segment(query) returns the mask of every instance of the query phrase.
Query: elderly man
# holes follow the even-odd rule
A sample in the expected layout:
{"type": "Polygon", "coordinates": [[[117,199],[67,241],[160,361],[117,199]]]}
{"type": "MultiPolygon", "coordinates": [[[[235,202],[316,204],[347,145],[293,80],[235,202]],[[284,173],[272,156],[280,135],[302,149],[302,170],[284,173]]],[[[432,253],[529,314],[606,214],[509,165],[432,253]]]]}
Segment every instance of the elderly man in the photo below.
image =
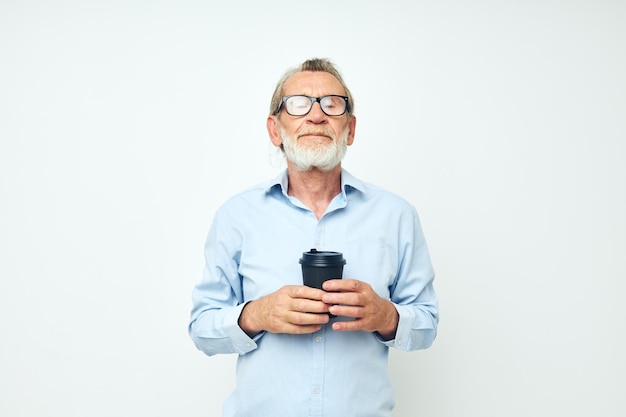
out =
{"type": "Polygon", "coordinates": [[[284,152],[288,168],[275,179],[242,192],[229,199],[216,213],[205,246],[206,264],[201,282],[195,287],[189,332],[196,346],[206,354],[238,353],[237,387],[223,406],[223,416],[296,417],[313,416],[336,417],[382,417],[391,415],[394,399],[387,368],[388,348],[392,347],[407,351],[428,348],[435,339],[438,321],[437,297],[433,288],[434,273],[416,210],[401,197],[359,180],[342,168],[341,161],[348,147],[354,143],[356,122],[352,96],[336,68],[326,59],[311,59],[286,73],[278,83],[272,99],[267,127],[271,142],[284,152]],[[311,248],[342,252],[347,262],[342,279],[327,280],[321,289],[304,286],[298,258],[311,248]]]}

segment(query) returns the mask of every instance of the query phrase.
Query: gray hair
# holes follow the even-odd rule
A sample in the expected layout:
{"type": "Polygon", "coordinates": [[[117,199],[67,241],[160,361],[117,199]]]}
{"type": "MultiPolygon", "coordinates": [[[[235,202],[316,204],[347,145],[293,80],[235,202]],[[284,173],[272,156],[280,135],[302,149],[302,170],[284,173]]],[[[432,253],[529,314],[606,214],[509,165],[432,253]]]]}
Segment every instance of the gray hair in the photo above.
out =
{"type": "Polygon", "coordinates": [[[351,93],[342,78],[338,70],[330,60],[321,58],[314,58],[307,60],[300,65],[290,69],[284,74],[277,84],[272,97],[270,105],[270,114],[277,114],[283,94],[284,85],[288,78],[297,73],[306,71],[317,72],[326,72],[334,76],[341,84],[345,90],[348,97],[348,107],[347,112],[350,119],[352,117],[354,108],[354,102],[351,93]]]}

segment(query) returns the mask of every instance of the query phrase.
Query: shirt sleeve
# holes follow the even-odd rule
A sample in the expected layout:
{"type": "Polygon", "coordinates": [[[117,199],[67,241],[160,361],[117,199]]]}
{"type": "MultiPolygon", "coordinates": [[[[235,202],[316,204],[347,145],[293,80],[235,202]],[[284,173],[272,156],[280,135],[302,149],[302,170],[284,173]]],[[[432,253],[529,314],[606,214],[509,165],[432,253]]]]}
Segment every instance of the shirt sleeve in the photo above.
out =
{"type": "Polygon", "coordinates": [[[398,310],[399,320],[395,338],[387,341],[379,340],[388,346],[407,351],[429,348],[436,337],[439,315],[437,297],[433,287],[434,271],[427,246],[417,213],[414,208],[402,221],[406,226],[400,229],[406,231],[400,233],[399,258],[399,265],[397,277],[390,292],[390,300],[398,310]]]}
{"type": "Polygon", "coordinates": [[[193,306],[188,330],[191,338],[198,349],[210,356],[221,353],[236,353],[242,355],[251,351],[258,347],[256,343],[263,333],[251,338],[241,329],[238,323],[239,318],[245,304],[238,267],[240,252],[240,245],[238,234],[230,224],[227,214],[218,212],[211,227],[206,241],[204,253],[205,259],[202,280],[194,288],[192,295],[193,306]]]}

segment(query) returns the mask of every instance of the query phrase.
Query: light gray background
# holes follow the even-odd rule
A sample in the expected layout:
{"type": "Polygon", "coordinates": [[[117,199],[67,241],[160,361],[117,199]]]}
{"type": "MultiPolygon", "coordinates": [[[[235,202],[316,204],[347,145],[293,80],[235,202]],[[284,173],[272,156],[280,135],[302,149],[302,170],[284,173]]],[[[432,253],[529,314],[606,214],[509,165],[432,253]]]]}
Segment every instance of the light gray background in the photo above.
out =
{"type": "Polygon", "coordinates": [[[340,67],[356,98],[357,135],[344,164],[353,174],[402,194],[418,208],[436,267],[441,314],[440,333],[431,350],[408,353],[392,351],[390,365],[397,392],[396,417],[581,416],[623,417],[626,413],[624,351],[626,254],[626,3],[619,1],[229,1],[56,1],[0,0],[0,416],[217,416],[234,383],[234,356],[207,357],[195,350],[186,333],[191,289],[201,276],[203,243],[215,209],[232,193],[276,174],[283,167],[273,153],[264,127],[272,87],[285,69],[313,56],[330,57],[340,67]]]}

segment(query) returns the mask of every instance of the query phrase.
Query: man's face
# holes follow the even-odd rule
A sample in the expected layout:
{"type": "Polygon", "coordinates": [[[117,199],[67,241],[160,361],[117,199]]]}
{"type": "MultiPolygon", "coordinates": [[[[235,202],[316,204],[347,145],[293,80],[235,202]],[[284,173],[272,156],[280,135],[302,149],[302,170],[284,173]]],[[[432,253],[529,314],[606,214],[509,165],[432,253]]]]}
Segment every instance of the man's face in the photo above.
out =
{"type": "MultiPolygon", "coordinates": [[[[340,116],[327,116],[321,109],[319,103],[314,103],[309,113],[303,116],[290,116],[283,108],[278,116],[271,116],[268,120],[268,128],[273,143],[277,146],[283,145],[287,159],[299,170],[308,170],[314,167],[324,170],[330,170],[339,164],[344,154],[347,146],[353,144],[356,118],[350,116],[346,113],[340,116]]],[[[340,82],[331,74],[324,72],[299,72],[290,77],[284,84],[284,95],[305,95],[313,97],[320,97],[328,95],[347,95],[340,82]]]]}

